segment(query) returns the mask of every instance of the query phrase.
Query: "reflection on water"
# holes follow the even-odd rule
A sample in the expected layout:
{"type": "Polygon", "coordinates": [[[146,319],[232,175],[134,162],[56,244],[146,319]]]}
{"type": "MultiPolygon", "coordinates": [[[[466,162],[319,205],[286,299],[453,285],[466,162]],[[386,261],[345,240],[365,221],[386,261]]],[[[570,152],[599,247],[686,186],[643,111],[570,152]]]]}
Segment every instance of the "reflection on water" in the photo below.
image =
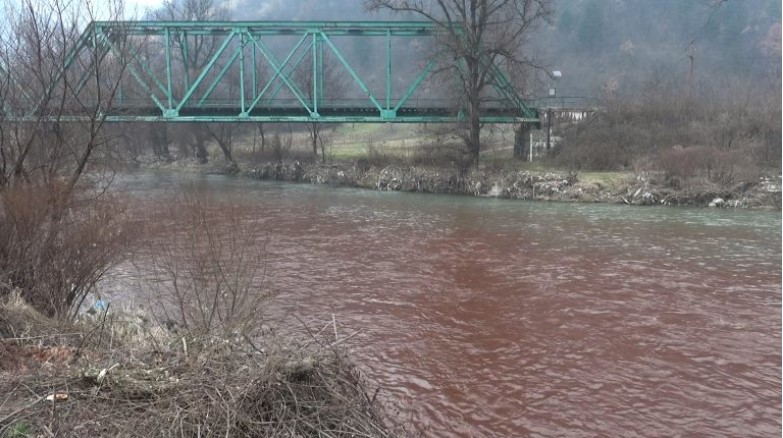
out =
{"type": "MultiPolygon", "coordinates": [[[[270,312],[282,319],[291,314],[329,320],[333,313],[346,332],[364,329],[351,343],[352,356],[390,405],[397,407],[431,436],[779,436],[781,432],[781,213],[511,202],[496,200],[328,189],[314,186],[266,183],[228,178],[195,176],[184,183],[218,200],[242,203],[261,234],[269,234],[267,282],[277,292],[270,312]]],[[[145,174],[124,177],[119,185],[135,196],[163,200],[182,188],[176,177],[145,174]]],[[[137,285],[134,270],[116,273],[129,292],[137,285]]]]}

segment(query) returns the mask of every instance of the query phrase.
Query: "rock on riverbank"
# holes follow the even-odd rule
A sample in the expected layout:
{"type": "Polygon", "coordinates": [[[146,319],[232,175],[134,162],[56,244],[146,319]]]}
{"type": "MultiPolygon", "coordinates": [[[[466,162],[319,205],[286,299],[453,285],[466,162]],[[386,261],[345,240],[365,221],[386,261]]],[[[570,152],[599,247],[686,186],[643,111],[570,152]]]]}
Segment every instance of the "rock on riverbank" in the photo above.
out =
{"type": "Polygon", "coordinates": [[[241,173],[249,177],[264,180],[290,181],[379,190],[481,196],[512,199],[555,201],[620,203],[635,205],[678,205],[744,208],[781,208],[781,176],[766,177],[727,188],[701,181],[682,188],[668,187],[658,182],[655,175],[630,176],[609,183],[592,180],[574,172],[536,172],[524,170],[473,170],[462,176],[457,169],[403,165],[373,166],[362,160],[327,164],[287,161],[260,163],[241,173]]]}

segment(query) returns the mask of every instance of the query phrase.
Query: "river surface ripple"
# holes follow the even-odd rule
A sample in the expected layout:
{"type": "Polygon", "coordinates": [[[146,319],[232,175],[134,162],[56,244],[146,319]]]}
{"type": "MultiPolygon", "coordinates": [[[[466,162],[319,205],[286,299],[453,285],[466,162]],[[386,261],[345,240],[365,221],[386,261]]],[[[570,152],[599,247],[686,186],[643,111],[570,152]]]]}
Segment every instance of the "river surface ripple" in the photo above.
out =
{"type": "Polygon", "coordinates": [[[330,321],[333,313],[344,334],[363,329],[346,347],[386,404],[428,436],[568,437],[781,436],[781,213],[529,202],[364,191],[203,176],[181,177],[144,174],[122,177],[115,186],[136,196],[165,201],[185,185],[216,199],[243,204],[261,236],[267,236],[267,284],[275,293],[270,312],[280,319],[292,315],[310,321],[330,321]]]}

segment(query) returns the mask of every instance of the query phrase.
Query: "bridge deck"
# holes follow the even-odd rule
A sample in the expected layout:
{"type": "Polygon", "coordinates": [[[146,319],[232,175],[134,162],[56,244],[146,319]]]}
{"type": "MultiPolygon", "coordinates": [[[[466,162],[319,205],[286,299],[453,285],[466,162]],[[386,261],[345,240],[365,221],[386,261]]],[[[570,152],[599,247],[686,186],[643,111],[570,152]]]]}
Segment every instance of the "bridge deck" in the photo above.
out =
{"type": "MultiPolygon", "coordinates": [[[[157,106],[136,100],[135,102],[115,103],[109,108],[103,110],[107,122],[278,122],[305,123],[451,123],[464,122],[466,118],[465,114],[452,104],[413,101],[411,106],[403,106],[396,110],[363,105],[358,102],[335,101],[326,103],[316,109],[303,107],[290,101],[282,101],[256,106],[249,110],[237,106],[235,102],[209,103],[198,106],[186,106],[173,113],[168,113],[157,106]]],[[[481,123],[537,123],[539,119],[527,117],[518,110],[494,103],[482,108],[481,123]]],[[[89,120],[81,107],[60,112],[58,120],[72,121],[89,120]]],[[[41,114],[27,114],[24,118],[32,120],[40,118],[41,114]]],[[[15,114],[22,114],[21,109],[15,114]]],[[[19,117],[5,117],[12,119],[19,117]]]]}
{"type": "MultiPolygon", "coordinates": [[[[125,107],[116,104],[107,114],[108,121],[122,121],[130,118],[135,120],[185,122],[197,121],[276,122],[307,122],[330,123],[359,122],[385,122],[408,123],[415,122],[448,123],[461,121],[465,119],[464,115],[452,107],[403,107],[390,114],[379,111],[376,107],[358,106],[332,106],[318,107],[316,115],[304,108],[293,106],[271,106],[257,107],[244,113],[240,107],[230,106],[184,107],[175,116],[166,117],[156,106],[141,107],[137,106],[125,107]]],[[[527,120],[517,112],[504,108],[487,108],[482,111],[482,121],[489,123],[516,123],[527,120]]]]}

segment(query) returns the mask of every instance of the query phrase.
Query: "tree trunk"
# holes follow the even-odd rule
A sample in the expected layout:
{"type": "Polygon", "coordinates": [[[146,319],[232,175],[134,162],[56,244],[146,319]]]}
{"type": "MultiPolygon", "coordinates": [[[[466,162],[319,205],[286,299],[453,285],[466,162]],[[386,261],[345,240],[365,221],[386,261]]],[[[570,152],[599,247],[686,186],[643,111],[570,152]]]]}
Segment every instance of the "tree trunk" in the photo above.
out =
{"type": "Polygon", "coordinates": [[[318,155],[318,144],[319,128],[317,123],[312,123],[310,127],[312,146],[313,154],[317,159],[318,155]]]}
{"type": "Polygon", "coordinates": [[[530,133],[530,126],[525,123],[521,123],[518,128],[514,130],[514,143],[513,156],[527,162],[530,143],[529,145],[530,133]]]}
{"type": "Polygon", "coordinates": [[[149,124],[148,126],[150,134],[149,137],[152,144],[153,151],[156,157],[167,160],[170,158],[169,143],[168,127],[164,124],[159,125],[155,124],[149,124]]]}
{"type": "Polygon", "coordinates": [[[203,138],[199,134],[196,138],[195,143],[193,147],[197,160],[200,164],[206,164],[208,161],[208,152],[203,138]]]}
{"type": "Polygon", "coordinates": [[[479,163],[480,145],[480,105],[479,72],[479,68],[478,61],[468,59],[467,64],[469,75],[468,79],[470,83],[469,85],[468,104],[469,127],[468,152],[472,166],[478,168],[479,163]]]}
{"type": "Polygon", "coordinates": [[[480,117],[479,110],[476,104],[476,108],[472,108],[470,116],[469,149],[471,164],[477,168],[479,164],[480,146],[480,117]]]}
{"type": "Polygon", "coordinates": [[[230,164],[234,164],[234,161],[232,155],[231,147],[230,143],[223,141],[218,140],[218,144],[222,151],[223,152],[225,161],[230,164]]]}
{"type": "Polygon", "coordinates": [[[257,126],[261,141],[260,146],[260,150],[262,155],[264,154],[265,150],[265,132],[263,123],[259,123],[257,126]]]}

